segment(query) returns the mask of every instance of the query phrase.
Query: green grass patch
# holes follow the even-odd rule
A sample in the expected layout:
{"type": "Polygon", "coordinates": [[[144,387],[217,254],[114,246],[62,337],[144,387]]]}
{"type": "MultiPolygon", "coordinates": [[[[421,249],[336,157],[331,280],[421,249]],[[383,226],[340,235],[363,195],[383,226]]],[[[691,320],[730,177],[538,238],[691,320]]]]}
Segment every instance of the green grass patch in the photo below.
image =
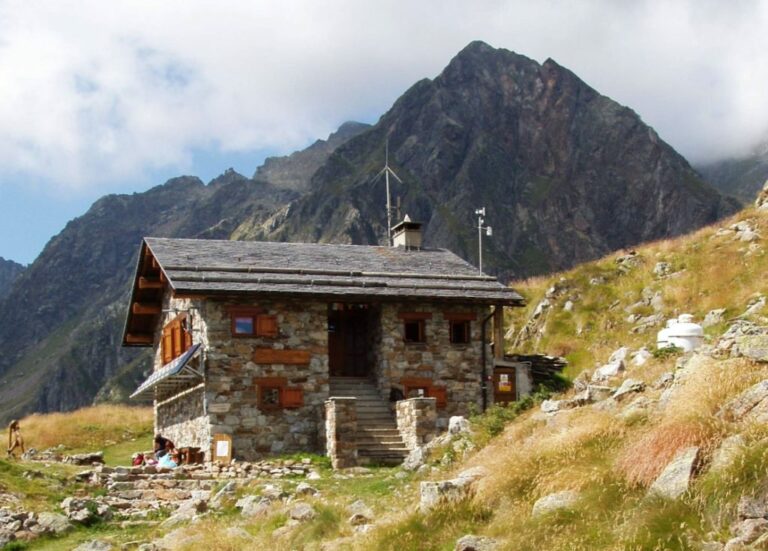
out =
{"type": "Polygon", "coordinates": [[[131,464],[131,458],[134,453],[152,450],[153,446],[153,435],[151,431],[133,440],[123,442],[110,446],[104,448],[104,456],[105,464],[111,466],[126,466],[131,464]]]}
{"type": "Polygon", "coordinates": [[[415,551],[450,550],[454,548],[456,540],[467,533],[476,533],[492,519],[492,510],[469,499],[457,503],[439,507],[427,514],[415,513],[410,515],[403,521],[397,524],[383,527],[376,531],[365,548],[383,551],[415,551]]]}

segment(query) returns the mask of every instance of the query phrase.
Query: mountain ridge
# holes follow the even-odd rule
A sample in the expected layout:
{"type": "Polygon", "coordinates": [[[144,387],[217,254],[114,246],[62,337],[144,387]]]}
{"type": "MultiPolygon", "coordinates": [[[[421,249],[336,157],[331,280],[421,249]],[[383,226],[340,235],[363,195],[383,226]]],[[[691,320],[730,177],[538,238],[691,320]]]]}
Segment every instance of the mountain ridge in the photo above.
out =
{"type": "Polygon", "coordinates": [[[416,81],[374,125],[337,131],[334,148],[310,146],[313,162],[322,159],[307,183],[307,156],[288,156],[274,165],[294,179],[279,186],[229,170],[206,185],[196,177],[183,176],[139,194],[105,196],[51,239],[38,259],[18,278],[13,291],[0,305],[0,386],[0,419],[33,411],[68,410],[99,399],[123,400],[150,364],[134,351],[120,349],[119,336],[139,243],[143,236],[256,239],[374,244],[386,242],[385,185],[375,178],[382,168],[386,141],[390,143],[390,162],[406,184],[392,183],[394,195],[402,198],[402,213],[425,222],[425,245],[448,248],[472,262],[476,257],[476,226],[472,209],[486,205],[495,236],[486,240],[485,268],[504,278],[538,274],[562,268],[644,240],[668,237],[711,222],[736,207],[700,180],[694,170],[631,111],[597,92],[550,59],[541,65],[528,58],[475,41],[460,52],[436,78],[416,81]]]}

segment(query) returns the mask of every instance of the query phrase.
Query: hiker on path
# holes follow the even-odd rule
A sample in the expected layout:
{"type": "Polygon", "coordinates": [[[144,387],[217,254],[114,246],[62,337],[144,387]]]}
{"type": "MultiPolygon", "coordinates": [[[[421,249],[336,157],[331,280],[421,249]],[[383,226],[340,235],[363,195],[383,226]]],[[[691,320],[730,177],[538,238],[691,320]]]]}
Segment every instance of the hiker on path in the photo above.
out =
{"type": "Polygon", "coordinates": [[[23,438],[20,431],[20,425],[18,420],[12,420],[9,426],[9,442],[7,452],[7,457],[15,457],[13,452],[18,447],[20,448],[22,454],[25,452],[23,438]]]}

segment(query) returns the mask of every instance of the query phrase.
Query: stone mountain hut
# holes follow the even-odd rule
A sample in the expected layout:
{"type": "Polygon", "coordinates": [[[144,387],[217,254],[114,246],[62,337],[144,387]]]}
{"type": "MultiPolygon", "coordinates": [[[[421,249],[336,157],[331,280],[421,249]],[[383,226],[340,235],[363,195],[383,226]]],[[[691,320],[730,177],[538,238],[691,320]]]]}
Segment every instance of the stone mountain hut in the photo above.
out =
{"type": "MultiPolygon", "coordinates": [[[[327,450],[337,467],[366,462],[397,462],[455,415],[465,415],[483,408],[494,399],[484,384],[502,362],[503,347],[489,342],[503,343],[503,307],[524,305],[522,297],[445,249],[421,248],[420,223],[405,221],[394,227],[394,247],[322,244],[146,238],[141,245],[122,345],[154,348],[154,370],[131,397],[154,401],[155,429],[182,447],[198,447],[210,459],[216,435],[229,435],[232,456],[251,461],[272,454],[327,450]]],[[[506,375],[504,390],[518,394],[525,391],[525,369],[506,375]]]]}

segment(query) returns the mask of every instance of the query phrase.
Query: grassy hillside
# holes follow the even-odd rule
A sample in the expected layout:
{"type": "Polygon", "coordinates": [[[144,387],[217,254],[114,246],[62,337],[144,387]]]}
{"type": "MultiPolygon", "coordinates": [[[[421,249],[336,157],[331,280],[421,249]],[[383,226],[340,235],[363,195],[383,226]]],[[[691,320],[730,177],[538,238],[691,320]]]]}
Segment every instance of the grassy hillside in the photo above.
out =
{"type": "MultiPolygon", "coordinates": [[[[657,242],[562,273],[515,284],[529,300],[528,309],[510,313],[508,350],[565,355],[569,359],[568,376],[583,381],[619,347],[655,349],[656,333],[667,318],[690,312],[700,321],[712,310],[724,309],[721,320],[708,325],[705,353],[683,356],[676,352],[652,355],[642,366],[627,361],[627,374],[603,384],[616,387],[629,378],[645,383],[645,389],[619,400],[608,400],[547,414],[539,406],[544,394],[513,408],[494,407],[472,419],[473,434],[435,448],[426,467],[413,474],[397,468],[375,468],[358,473],[332,473],[323,458],[312,457],[322,478],[311,481],[320,494],[299,499],[313,505],[317,516],[306,522],[291,521],[288,512],[292,501],[274,505],[257,517],[243,517],[234,507],[235,498],[264,492],[266,482],[276,483],[291,494],[300,480],[255,481],[239,488],[225,506],[197,521],[174,528],[172,543],[179,549],[247,549],[265,546],[275,550],[333,549],[413,551],[454,549],[457,539],[468,533],[489,537],[503,550],[693,550],[732,539],[739,501],[744,496],[768,496],[768,425],[720,414],[722,406],[758,382],[768,379],[768,364],[716,352],[719,339],[736,317],[768,326],[760,296],[766,292],[766,257],[762,235],[768,236],[768,216],[750,208],[730,220],[681,239],[657,242]],[[419,486],[422,481],[448,479],[473,466],[485,473],[467,499],[419,513],[419,486]],[[649,494],[649,487],[681,449],[699,446],[701,459],[696,477],[683,496],[673,500],[649,494]],[[531,513],[538,498],[562,491],[576,492],[577,499],[571,506],[538,517],[531,513]],[[362,531],[349,523],[351,503],[361,500],[374,511],[374,523],[362,531]],[[714,466],[714,459],[722,457],[723,441],[741,438],[729,460],[714,466]]],[[[90,410],[73,415],[32,417],[21,422],[29,441],[47,442],[49,432],[75,450],[110,441],[117,447],[140,449],[142,434],[151,435],[147,413],[116,414],[117,421],[107,421],[108,415],[90,410]]],[[[63,538],[30,544],[29,549],[65,549],[95,537],[116,544],[160,539],[173,529],[156,524],[127,532],[112,524],[102,524],[90,531],[84,528],[63,538]]],[[[53,504],[66,491],[77,491],[77,486],[58,485],[49,473],[44,486],[28,489],[41,495],[41,503],[53,504]]],[[[42,482],[20,478],[18,464],[0,463],[4,481],[11,476],[17,485],[42,482]]],[[[731,549],[761,549],[768,545],[768,536],[759,544],[731,549]]],[[[578,390],[574,389],[554,398],[571,399],[578,390]]]]}
{"type": "MultiPolygon", "coordinates": [[[[508,351],[525,352],[535,351],[564,356],[570,361],[568,374],[572,376],[607,360],[611,352],[621,346],[655,348],[656,332],[663,327],[662,321],[642,328],[642,319],[658,313],[665,320],[683,313],[693,314],[699,323],[710,310],[725,308],[725,321],[742,315],[750,304],[768,290],[768,258],[762,236],[768,237],[768,215],[750,208],[729,219],[681,238],[660,241],[637,248],[635,257],[620,263],[629,251],[609,256],[560,274],[512,283],[529,301],[528,309],[511,311],[508,321],[510,328],[506,345],[508,351]],[[549,303],[531,335],[521,339],[520,331],[544,298],[549,303]],[[729,229],[735,225],[754,230],[738,231],[729,229]]],[[[721,334],[726,324],[718,323],[705,329],[709,340],[721,334]]],[[[762,319],[762,311],[749,318],[762,319]]]]}

